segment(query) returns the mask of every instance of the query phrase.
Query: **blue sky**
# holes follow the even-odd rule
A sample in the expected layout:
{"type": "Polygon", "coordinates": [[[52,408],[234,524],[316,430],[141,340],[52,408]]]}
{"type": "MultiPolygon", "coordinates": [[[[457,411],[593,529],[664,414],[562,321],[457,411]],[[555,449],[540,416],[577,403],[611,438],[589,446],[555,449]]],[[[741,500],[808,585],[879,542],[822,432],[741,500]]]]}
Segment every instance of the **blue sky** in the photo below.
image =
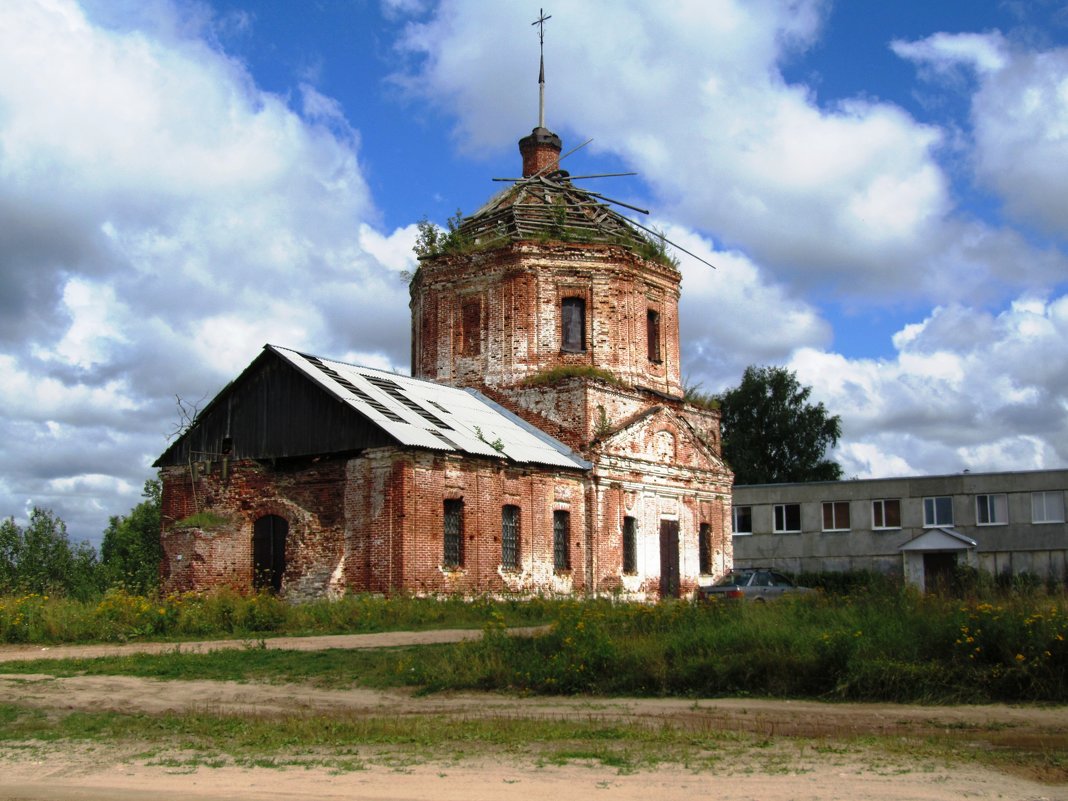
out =
{"type": "MultiPolygon", "coordinates": [[[[24,519],[34,504],[53,509],[68,522],[73,538],[98,540],[109,515],[126,513],[180,418],[175,401],[206,402],[269,342],[372,366],[408,370],[407,286],[417,220],[473,211],[520,168],[516,142],[537,123],[537,2],[81,0],[10,0],[0,5],[0,321],[0,514],[24,519]]],[[[835,454],[850,477],[1056,467],[1068,465],[1068,5],[1062,2],[821,2],[817,0],[673,2],[572,1],[546,7],[547,122],[569,148],[593,139],[565,162],[572,173],[636,171],[639,177],[601,179],[596,190],[653,211],[648,220],[717,268],[683,257],[683,374],[709,391],[732,386],[749,363],[789,366],[843,422],[844,438],[835,454]]]]}

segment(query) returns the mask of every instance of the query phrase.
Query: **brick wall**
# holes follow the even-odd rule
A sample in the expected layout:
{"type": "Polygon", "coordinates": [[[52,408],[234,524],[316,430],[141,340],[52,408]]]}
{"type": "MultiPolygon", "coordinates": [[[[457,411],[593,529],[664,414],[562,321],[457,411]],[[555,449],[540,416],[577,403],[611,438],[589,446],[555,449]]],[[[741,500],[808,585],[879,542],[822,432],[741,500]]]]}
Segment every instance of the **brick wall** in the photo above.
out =
{"type": "Polygon", "coordinates": [[[681,395],[678,330],[679,273],[675,268],[641,259],[624,248],[609,245],[519,242],[490,251],[458,255],[445,255],[423,261],[410,290],[413,321],[413,375],[459,386],[512,386],[538,373],[560,366],[588,366],[607,370],[625,384],[644,386],[669,395],[681,395]],[[573,296],[585,302],[585,351],[576,353],[561,351],[561,302],[573,296]],[[464,347],[462,319],[465,305],[480,303],[482,328],[477,354],[464,347]],[[649,361],[645,317],[651,308],[660,314],[661,360],[649,361]]]}

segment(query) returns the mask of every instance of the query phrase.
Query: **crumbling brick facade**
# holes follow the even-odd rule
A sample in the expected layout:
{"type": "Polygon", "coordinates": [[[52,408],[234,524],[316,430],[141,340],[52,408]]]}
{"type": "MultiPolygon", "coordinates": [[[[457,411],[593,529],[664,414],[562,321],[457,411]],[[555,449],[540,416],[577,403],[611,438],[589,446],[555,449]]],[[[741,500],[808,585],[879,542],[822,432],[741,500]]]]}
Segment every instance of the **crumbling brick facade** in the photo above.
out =
{"type": "MultiPolygon", "coordinates": [[[[274,586],[295,600],[350,592],[618,594],[637,599],[684,595],[731,568],[731,473],[721,460],[718,412],[691,406],[682,397],[678,311],[681,275],[673,264],[599,202],[575,189],[558,169],[559,138],[541,128],[521,141],[527,199],[468,226],[459,247],[423,258],[411,285],[413,376],[448,386],[473,388],[576,453],[566,469],[532,459],[503,459],[479,429],[476,453],[451,451],[432,438],[425,447],[404,447],[391,436],[370,395],[315,357],[303,357],[301,372],[258,361],[211,404],[195,436],[163,455],[163,585],[169,591],[219,586],[274,586]],[[321,371],[347,404],[323,394],[321,371]],[[271,431],[270,408],[293,431],[271,431]],[[293,409],[304,410],[300,424],[290,424],[293,409]],[[317,390],[307,388],[308,375],[318,376],[317,390]],[[529,224],[543,227],[531,237],[529,224]]],[[[427,431],[452,446],[449,426],[435,428],[434,401],[420,407],[397,388],[393,394],[432,422],[427,431]]]]}

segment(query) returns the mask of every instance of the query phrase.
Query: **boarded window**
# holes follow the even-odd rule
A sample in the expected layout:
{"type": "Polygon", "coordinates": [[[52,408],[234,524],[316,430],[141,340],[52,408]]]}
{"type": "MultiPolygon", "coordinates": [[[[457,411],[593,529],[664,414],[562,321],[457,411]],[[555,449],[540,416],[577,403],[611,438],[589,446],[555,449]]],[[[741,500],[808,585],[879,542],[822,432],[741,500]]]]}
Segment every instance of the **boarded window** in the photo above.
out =
{"type": "Polygon", "coordinates": [[[504,569],[515,570],[520,567],[520,510],[518,506],[512,505],[505,505],[502,509],[502,555],[501,562],[504,569]]]}
{"type": "Polygon", "coordinates": [[[463,501],[458,499],[444,500],[444,546],[443,561],[445,566],[454,568],[462,566],[463,562],[463,501]]]}
{"type": "Polygon", "coordinates": [[[461,347],[462,356],[476,356],[480,354],[481,344],[481,300],[475,299],[463,303],[461,313],[462,322],[461,347]]]}
{"type": "Polygon", "coordinates": [[[647,312],[647,340],[648,360],[652,362],[660,362],[662,359],[661,354],[660,313],[650,308],[647,312]]]}
{"type": "Polygon", "coordinates": [[[635,517],[624,517],[623,523],[622,560],[622,568],[624,574],[633,574],[637,573],[637,541],[636,522],[635,517]]]}
{"type": "Polygon", "coordinates": [[[554,545],[553,551],[554,559],[554,570],[559,571],[565,571],[570,569],[570,515],[568,511],[557,510],[553,515],[554,545]]]}
{"type": "Polygon", "coordinates": [[[711,525],[707,523],[701,523],[699,529],[699,569],[702,574],[712,574],[712,536],[711,525]]]}
{"type": "Polygon", "coordinates": [[[582,298],[574,297],[563,298],[561,306],[561,350],[569,352],[585,352],[585,302],[582,298]]]}

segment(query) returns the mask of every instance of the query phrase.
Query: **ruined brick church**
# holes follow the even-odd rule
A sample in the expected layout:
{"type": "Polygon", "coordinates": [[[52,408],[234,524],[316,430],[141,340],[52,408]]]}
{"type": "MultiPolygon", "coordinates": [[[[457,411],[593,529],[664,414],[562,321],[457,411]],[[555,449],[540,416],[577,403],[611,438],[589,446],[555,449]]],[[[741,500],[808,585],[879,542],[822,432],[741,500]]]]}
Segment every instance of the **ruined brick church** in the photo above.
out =
{"type": "Polygon", "coordinates": [[[294,600],[361,592],[435,594],[613,594],[638,600],[680,596],[719,577],[731,567],[730,506],[732,475],[721,459],[718,412],[686,403],[681,380],[678,310],[681,274],[656,241],[560,170],[561,140],[541,124],[519,142],[523,176],[443,238],[426,244],[411,285],[412,378],[270,345],[207,405],[157,462],[162,478],[162,584],[165,592],[215,587],[271,588],[294,600]]]}

